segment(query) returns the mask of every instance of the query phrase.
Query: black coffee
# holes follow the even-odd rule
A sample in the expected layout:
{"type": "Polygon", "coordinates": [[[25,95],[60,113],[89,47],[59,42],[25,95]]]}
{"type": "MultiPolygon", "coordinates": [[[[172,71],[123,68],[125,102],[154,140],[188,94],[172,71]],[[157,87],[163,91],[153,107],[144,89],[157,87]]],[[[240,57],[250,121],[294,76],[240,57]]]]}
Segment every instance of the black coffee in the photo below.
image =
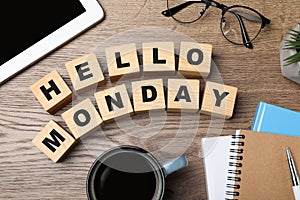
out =
{"type": "Polygon", "coordinates": [[[100,167],[98,171],[95,176],[94,188],[95,194],[98,200],[120,200],[118,199],[127,200],[150,200],[154,197],[156,190],[157,174],[153,168],[153,167],[146,158],[139,154],[134,152],[120,152],[106,159],[100,167]]]}

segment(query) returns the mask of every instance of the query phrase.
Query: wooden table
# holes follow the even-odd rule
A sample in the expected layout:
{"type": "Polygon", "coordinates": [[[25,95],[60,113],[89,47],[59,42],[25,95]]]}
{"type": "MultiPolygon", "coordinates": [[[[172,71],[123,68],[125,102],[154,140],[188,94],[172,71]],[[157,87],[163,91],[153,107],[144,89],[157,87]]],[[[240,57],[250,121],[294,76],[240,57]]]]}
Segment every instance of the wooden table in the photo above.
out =
{"type": "Polygon", "coordinates": [[[299,104],[299,86],[281,76],[279,57],[279,44],[285,34],[299,22],[300,16],[300,2],[296,0],[277,1],[269,0],[245,1],[222,0],[222,4],[231,5],[238,4],[253,7],[271,20],[271,24],[264,29],[255,41],[253,51],[241,46],[233,45],[225,40],[220,31],[220,10],[211,7],[204,18],[192,24],[180,24],[161,15],[161,11],[166,8],[166,0],[137,0],[131,1],[101,0],[106,16],[104,21],[52,53],[4,85],[0,87],[0,199],[86,199],[85,182],[88,171],[96,156],[111,147],[124,144],[138,145],[154,153],[161,161],[176,154],[181,151],[180,145],[168,146],[169,141],[176,137],[180,141],[188,141],[185,153],[189,160],[189,166],[169,176],[166,183],[167,191],[165,199],[192,200],[207,199],[206,192],[205,177],[202,159],[199,155],[201,138],[206,136],[211,120],[209,116],[199,116],[195,114],[183,116],[178,113],[165,115],[165,121],[161,127],[160,117],[150,117],[146,114],[134,115],[130,121],[144,128],[140,130],[151,132],[152,128],[159,128],[158,133],[147,138],[134,137],[135,128],[123,122],[106,124],[99,135],[90,135],[78,144],[61,163],[54,163],[36,148],[31,141],[52,118],[68,130],[60,114],[73,105],[68,105],[54,115],[46,114],[28,87],[54,69],[59,71],[70,87],[72,86],[63,63],[94,51],[101,42],[118,33],[135,28],[146,26],[152,26],[170,29],[188,36],[200,43],[209,43],[213,45],[213,59],[218,67],[225,84],[238,87],[238,95],[233,118],[224,122],[224,126],[221,130],[222,135],[231,134],[237,129],[250,129],[257,104],[261,100],[294,110],[300,111],[299,104]],[[178,130],[186,129],[178,135],[178,130]],[[166,151],[162,148],[166,146],[170,147],[166,151]]]}

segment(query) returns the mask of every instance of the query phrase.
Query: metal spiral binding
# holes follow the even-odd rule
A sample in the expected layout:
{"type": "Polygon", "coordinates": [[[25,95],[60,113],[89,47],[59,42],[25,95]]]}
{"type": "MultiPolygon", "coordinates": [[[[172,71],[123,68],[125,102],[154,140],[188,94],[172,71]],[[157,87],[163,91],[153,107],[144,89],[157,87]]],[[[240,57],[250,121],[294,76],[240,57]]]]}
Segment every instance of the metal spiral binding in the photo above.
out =
{"type": "Polygon", "coordinates": [[[241,154],[243,153],[243,149],[230,149],[230,153],[234,153],[241,154]]]}
{"type": "Polygon", "coordinates": [[[238,200],[239,192],[236,190],[240,190],[240,185],[239,183],[242,179],[238,176],[242,174],[242,170],[240,169],[242,165],[241,161],[243,160],[243,156],[242,155],[244,151],[244,149],[242,148],[245,144],[243,140],[245,139],[245,135],[237,134],[236,135],[232,135],[232,139],[231,144],[232,148],[230,150],[231,155],[229,155],[229,158],[230,162],[228,163],[230,169],[228,170],[227,183],[226,185],[227,189],[226,194],[227,198],[224,200],[238,200]]]}

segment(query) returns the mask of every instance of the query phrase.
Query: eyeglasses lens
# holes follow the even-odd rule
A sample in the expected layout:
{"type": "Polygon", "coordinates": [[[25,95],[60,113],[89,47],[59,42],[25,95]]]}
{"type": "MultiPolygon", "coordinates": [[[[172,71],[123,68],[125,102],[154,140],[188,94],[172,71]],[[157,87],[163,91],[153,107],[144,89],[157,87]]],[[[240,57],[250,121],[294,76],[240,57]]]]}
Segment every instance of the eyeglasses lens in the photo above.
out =
{"type": "Polygon", "coordinates": [[[243,24],[246,31],[250,40],[251,41],[255,39],[259,33],[261,29],[262,21],[261,17],[255,12],[249,9],[241,7],[232,7],[225,12],[221,20],[221,28],[224,36],[230,41],[237,44],[243,44],[243,39],[242,37],[243,35],[241,27],[241,24],[243,24]]]}
{"type": "Polygon", "coordinates": [[[202,14],[204,14],[206,6],[206,4],[204,3],[192,1],[180,0],[168,0],[167,3],[168,8],[170,13],[175,20],[186,23],[193,22],[200,18],[202,14]],[[180,9],[175,9],[178,8],[180,9]]]}

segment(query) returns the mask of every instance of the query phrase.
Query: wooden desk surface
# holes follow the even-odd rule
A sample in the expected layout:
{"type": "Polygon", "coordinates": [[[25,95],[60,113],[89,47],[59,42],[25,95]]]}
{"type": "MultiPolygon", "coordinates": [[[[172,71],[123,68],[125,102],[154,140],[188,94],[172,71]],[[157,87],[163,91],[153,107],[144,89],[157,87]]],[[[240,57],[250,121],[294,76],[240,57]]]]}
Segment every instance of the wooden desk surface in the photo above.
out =
{"type": "MultiPolygon", "coordinates": [[[[111,123],[105,126],[102,133],[103,138],[99,137],[96,143],[88,143],[94,136],[90,136],[75,147],[61,163],[54,163],[36,148],[31,141],[46,124],[49,120],[54,119],[67,128],[60,115],[71,106],[67,106],[53,116],[45,112],[30,91],[29,86],[54,69],[58,69],[71,88],[71,83],[63,63],[94,51],[98,44],[117,33],[143,26],[154,26],[171,29],[184,34],[201,43],[209,43],[213,45],[213,58],[222,76],[224,83],[239,88],[237,101],[233,118],[225,121],[222,134],[232,134],[237,129],[250,129],[258,101],[264,101],[295,110],[300,111],[299,104],[300,93],[298,85],[282,77],[280,70],[279,55],[279,44],[285,34],[299,22],[300,16],[300,0],[277,1],[269,0],[245,1],[224,0],[220,2],[229,5],[238,4],[253,7],[271,20],[271,25],[264,29],[254,43],[254,50],[249,50],[242,46],[233,45],[225,40],[220,31],[220,10],[211,7],[204,18],[193,24],[180,24],[171,19],[164,18],[160,13],[166,8],[166,0],[134,0],[130,1],[108,0],[101,0],[106,16],[104,21],[52,53],[4,85],[0,87],[0,199],[86,199],[85,184],[86,175],[97,154],[117,145],[126,144],[138,145],[150,151],[161,150],[158,156],[175,154],[178,147],[174,144],[172,152],[162,150],[176,135],[183,118],[186,122],[181,128],[188,130],[178,137],[184,141],[192,138],[191,144],[187,146],[185,153],[190,162],[189,166],[167,177],[167,194],[165,199],[192,200],[206,199],[206,187],[202,160],[199,156],[201,138],[205,136],[210,124],[210,117],[192,115],[182,118],[180,114],[174,114],[168,115],[162,129],[158,134],[148,138],[133,137],[131,133],[135,132],[123,122],[123,126],[130,132],[125,134],[117,123],[111,123]],[[196,125],[195,138],[193,132],[196,125]]],[[[130,121],[144,127],[143,131],[148,130],[147,124],[159,123],[159,117],[151,117],[154,122],[150,121],[147,114],[139,114],[130,121]]]]}

